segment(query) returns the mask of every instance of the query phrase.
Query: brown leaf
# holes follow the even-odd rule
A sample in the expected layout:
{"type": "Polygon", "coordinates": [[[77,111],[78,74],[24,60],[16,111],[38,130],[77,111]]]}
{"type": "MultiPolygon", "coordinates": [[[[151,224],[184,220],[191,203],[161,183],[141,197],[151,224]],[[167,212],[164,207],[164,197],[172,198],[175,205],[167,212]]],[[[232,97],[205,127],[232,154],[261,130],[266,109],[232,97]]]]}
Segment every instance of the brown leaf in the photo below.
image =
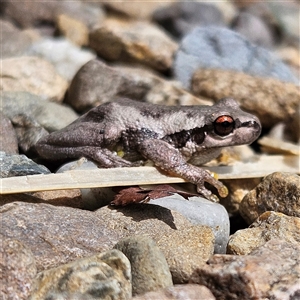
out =
{"type": "Polygon", "coordinates": [[[150,189],[143,189],[139,187],[132,187],[126,188],[119,190],[118,194],[116,194],[114,199],[111,203],[111,205],[120,206],[125,206],[129,204],[136,203],[143,203],[160,198],[166,197],[176,193],[182,196],[186,199],[192,196],[196,196],[197,194],[190,193],[181,191],[176,189],[169,185],[160,185],[150,189]]]}

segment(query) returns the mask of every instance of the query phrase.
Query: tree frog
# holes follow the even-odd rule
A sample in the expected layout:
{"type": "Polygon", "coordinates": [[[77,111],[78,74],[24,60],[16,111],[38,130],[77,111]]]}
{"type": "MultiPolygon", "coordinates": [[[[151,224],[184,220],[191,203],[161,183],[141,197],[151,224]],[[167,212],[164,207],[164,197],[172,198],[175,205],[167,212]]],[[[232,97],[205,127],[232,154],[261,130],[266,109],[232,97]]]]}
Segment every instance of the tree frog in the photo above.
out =
{"type": "Polygon", "coordinates": [[[204,186],[205,181],[217,189],[220,196],[223,197],[227,195],[227,188],[209,172],[192,163],[197,160],[197,164],[203,164],[218,156],[222,147],[246,144],[250,144],[257,139],[261,131],[261,124],[257,117],[241,110],[237,102],[231,98],[223,98],[212,106],[166,106],[140,102],[124,98],[119,98],[114,101],[105,103],[92,109],[64,128],[40,139],[36,145],[37,151],[41,157],[51,160],[71,159],[85,157],[94,162],[100,167],[109,168],[134,166],[139,160],[151,160],[157,168],[161,169],[170,174],[178,176],[197,185],[197,191],[209,200],[217,200],[216,196],[204,186]]]}

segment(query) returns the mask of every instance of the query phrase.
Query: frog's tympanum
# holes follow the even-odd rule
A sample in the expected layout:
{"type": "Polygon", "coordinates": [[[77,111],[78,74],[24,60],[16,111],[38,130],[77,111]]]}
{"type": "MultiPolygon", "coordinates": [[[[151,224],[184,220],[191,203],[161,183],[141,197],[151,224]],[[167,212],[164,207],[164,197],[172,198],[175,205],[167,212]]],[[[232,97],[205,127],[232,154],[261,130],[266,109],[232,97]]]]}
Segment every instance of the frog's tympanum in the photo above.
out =
{"type": "Polygon", "coordinates": [[[159,168],[169,173],[183,178],[197,185],[198,192],[209,199],[214,200],[215,196],[204,186],[204,181],[214,186],[222,197],[227,195],[226,187],[209,173],[209,172],[191,163],[203,164],[218,156],[222,147],[246,144],[250,144],[257,139],[261,131],[261,126],[257,117],[241,110],[237,102],[230,98],[224,98],[212,106],[164,106],[145,103],[122,98],[112,102],[108,102],[94,108],[63,129],[50,134],[37,142],[36,148],[41,157],[52,160],[69,159],[84,157],[95,162],[100,167],[110,168],[117,167],[127,167],[136,165],[136,161],[149,159],[159,168]],[[122,157],[118,154],[122,153],[122,157]]]}

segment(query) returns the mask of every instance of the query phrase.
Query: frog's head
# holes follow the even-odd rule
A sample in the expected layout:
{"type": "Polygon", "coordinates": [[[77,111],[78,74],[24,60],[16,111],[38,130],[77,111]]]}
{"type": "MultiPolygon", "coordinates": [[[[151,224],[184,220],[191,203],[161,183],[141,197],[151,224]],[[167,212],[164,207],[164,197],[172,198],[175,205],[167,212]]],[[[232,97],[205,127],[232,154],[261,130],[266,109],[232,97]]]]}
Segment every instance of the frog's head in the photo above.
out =
{"type": "Polygon", "coordinates": [[[237,145],[250,144],[258,138],[261,132],[261,125],[259,119],[255,116],[241,110],[237,102],[230,98],[224,98],[212,107],[212,110],[206,115],[205,122],[205,137],[201,146],[204,148],[208,148],[232,146],[237,145]]]}

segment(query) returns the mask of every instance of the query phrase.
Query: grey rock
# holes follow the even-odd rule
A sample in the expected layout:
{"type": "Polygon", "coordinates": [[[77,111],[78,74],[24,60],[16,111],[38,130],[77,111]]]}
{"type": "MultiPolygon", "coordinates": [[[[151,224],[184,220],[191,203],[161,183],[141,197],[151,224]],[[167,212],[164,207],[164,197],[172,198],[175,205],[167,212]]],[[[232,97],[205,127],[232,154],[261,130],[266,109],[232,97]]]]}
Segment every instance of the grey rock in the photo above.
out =
{"type": "Polygon", "coordinates": [[[45,101],[36,95],[31,94],[26,92],[2,92],[1,98],[2,104],[2,113],[11,119],[20,114],[26,115],[32,119],[35,120],[47,130],[51,132],[52,131],[58,130],[66,126],[78,118],[78,115],[70,108],[66,106],[52,102],[45,101]]]}
{"type": "Polygon", "coordinates": [[[160,288],[168,287],[173,285],[172,278],[166,259],[161,251],[157,246],[153,240],[145,236],[131,236],[133,237],[126,238],[118,242],[114,247],[116,249],[122,251],[129,260],[131,265],[132,275],[132,292],[133,296],[145,293],[145,292],[154,291],[160,288]]]}
{"type": "Polygon", "coordinates": [[[51,172],[45,167],[37,164],[30,159],[28,158],[24,155],[8,155],[4,152],[0,151],[0,177],[3,178],[17,176],[21,176],[37,174],[47,174],[51,172]]]}
{"type": "Polygon", "coordinates": [[[160,8],[155,11],[153,15],[153,19],[160,25],[170,32],[174,37],[180,38],[187,34],[193,29],[198,26],[207,26],[211,25],[220,26],[224,26],[224,18],[221,11],[215,5],[210,3],[196,2],[186,1],[188,2],[177,2],[160,8]]]}
{"type": "Polygon", "coordinates": [[[158,104],[172,105],[181,104],[189,105],[199,103],[200,99],[195,97],[186,91],[177,83],[165,80],[151,72],[145,69],[134,67],[117,66],[111,67],[100,61],[95,59],[88,62],[78,71],[71,83],[65,101],[78,111],[85,111],[90,108],[101,104],[108,101],[111,101],[117,97],[126,97],[137,100],[158,104]]]}
{"type": "Polygon", "coordinates": [[[38,274],[33,289],[30,300],[51,299],[93,299],[124,300],[131,299],[131,270],[129,261],[123,253],[117,250],[110,251],[74,261],[68,264],[44,271],[38,274]]]}
{"type": "Polygon", "coordinates": [[[217,299],[239,299],[243,300],[254,299],[269,299],[280,300],[299,299],[300,291],[300,243],[288,243],[284,240],[272,239],[263,246],[253,251],[248,255],[237,256],[233,255],[215,255],[209,260],[207,265],[200,267],[193,275],[190,280],[191,283],[197,283],[207,286],[212,292],[217,299]]]}
{"type": "Polygon", "coordinates": [[[195,284],[186,284],[184,285],[177,285],[168,288],[162,289],[152,292],[145,293],[144,295],[140,295],[133,297],[133,300],[190,300],[214,300],[216,299],[210,291],[209,289],[204,286],[195,284]]]}
{"type": "Polygon", "coordinates": [[[249,225],[256,220],[261,214],[267,211],[273,211],[282,213],[289,216],[300,217],[300,178],[297,174],[275,172],[265,177],[261,183],[244,197],[240,205],[239,209],[242,216],[249,225]]]}
{"type": "Polygon", "coordinates": [[[37,270],[34,258],[32,252],[20,242],[18,240],[12,239],[2,235],[0,235],[0,287],[1,299],[4,300],[16,299],[21,300],[27,300],[31,292],[35,277],[37,273],[37,270]]]}
{"type": "Polygon", "coordinates": [[[267,48],[271,48],[275,43],[275,39],[273,36],[271,29],[264,20],[250,13],[241,11],[233,23],[232,29],[240,34],[246,38],[247,40],[256,45],[267,48]]]}
{"type": "Polygon", "coordinates": [[[277,239],[284,240],[288,243],[300,243],[300,218],[287,216],[281,213],[271,211],[264,213],[252,224],[250,228],[239,230],[232,235],[229,240],[227,247],[227,253],[231,254],[242,255],[246,255],[265,244],[265,243],[271,239],[277,239]]]}
{"type": "Polygon", "coordinates": [[[274,77],[287,82],[298,83],[297,79],[286,65],[267,50],[254,45],[248,41],[239,34],[225,28],[213,27],[207,27],[203,28],[196,28],[185,37],[182,41],[176,56],[174,63],[174,70],[176,78],[181,81],[185,88],[190,88],[192,76],[197,69],[220,69],[240,71],[248,74],[260,77],[274,77]]]}
{"type": "Polygon", "coordinates": [[[0,151],[2,151],[6,153],[7,154],[17,154],[19,153],[18,148],[18,143],[16,133],[14,129],[10,120],[6,116],[1,113],[0,114],[0,151]]]}
{"type": "Polygon", "coordinates": [[[27,51],[28,55],[33,55],[38,56],[47,60],[51,62],[54,66],[57,72],[64,78],[70,82],[74,76],[81,67],[90,60],[94,59],[96,55],[92,50],[87,50],[81,49],[67,40],[62,38],[46,38],[37,41],[30,46],[27,51]]]}
{"type": "Polygon", "coordinates": [[[192,197],[187,200],[182,197],[178,195],[171,196],[154,200],[150,200],[149,203],[150,203],[162,206],[178,212],[188,219],[192,224],[204,225],[209,226],[212,230],[215,237],[215,241],[214,252],[221,254],[226,253],[226,246],[228,241],[230,228],[229,219],[228,213],[224,207],[218,203],[214,203],[203,198],[197,197],[192,197]]]}
{"type": "Polygon", "coordinates": [[[27,34],[23,32],[8,21],[0,20],[1,36],[0,35],[1,55],[1,59],[4,59],[9,57],[20,56],[24,54],[29,46],[33,43],[32,42],[31,38],[27,34]]]}

